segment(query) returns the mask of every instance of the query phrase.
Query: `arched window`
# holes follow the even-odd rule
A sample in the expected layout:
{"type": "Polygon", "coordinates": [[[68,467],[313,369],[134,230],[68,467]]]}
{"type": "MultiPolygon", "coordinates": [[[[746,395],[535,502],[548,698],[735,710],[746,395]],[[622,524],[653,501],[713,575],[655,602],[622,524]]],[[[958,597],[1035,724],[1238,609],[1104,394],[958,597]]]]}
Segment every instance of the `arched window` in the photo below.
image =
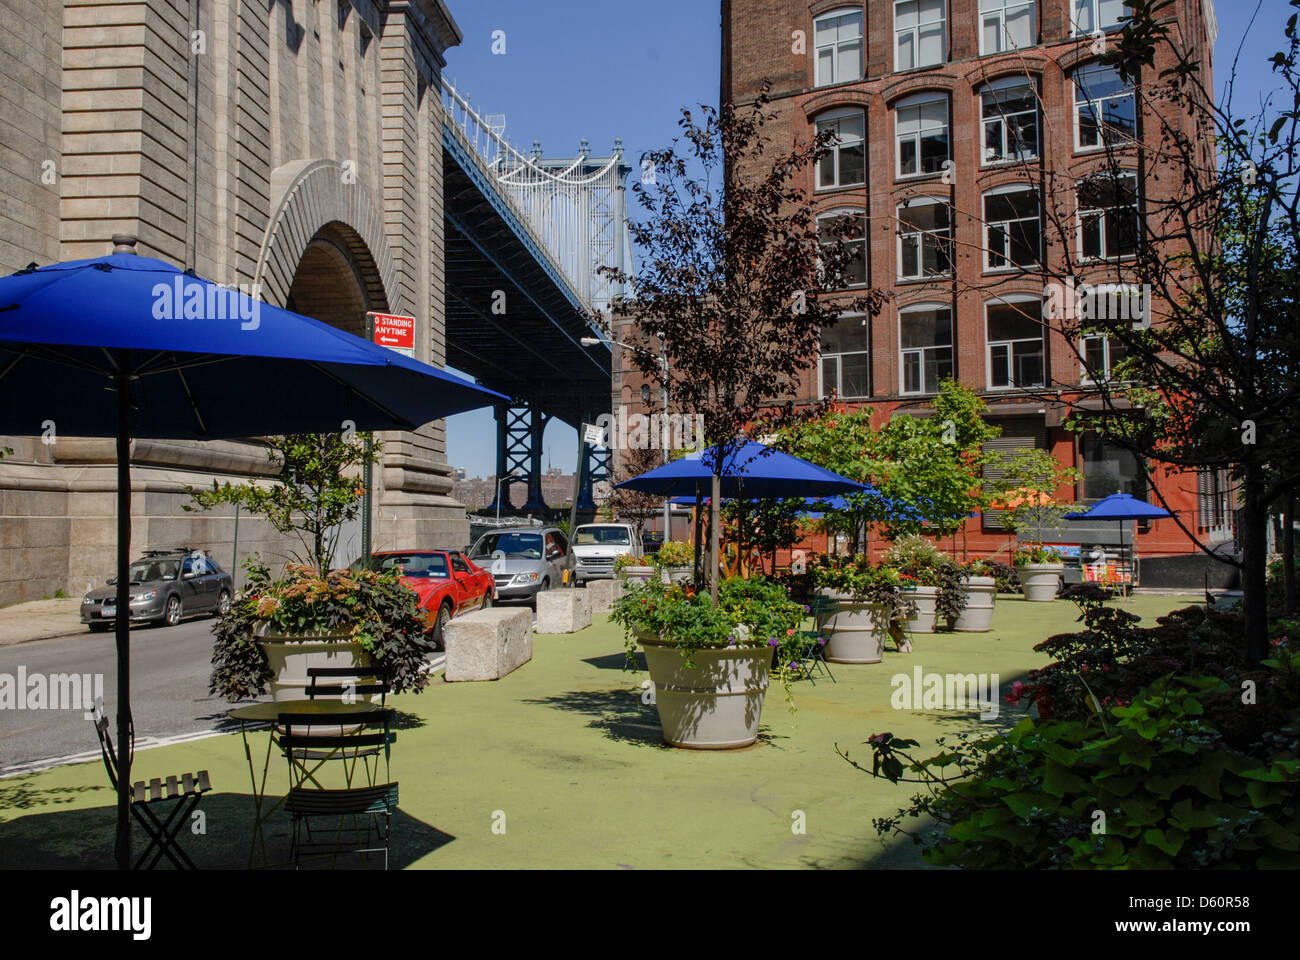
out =
{"type": "Polygon", "coordinates": [[[832,11],[815,19],[814,26],[815,87],[863,79],[863,25],[861,9],[844,8],[832,11]]]}
{"type": "Polygon", "coordinates": [[[835,138],[829,153],[822,157],[817,168],[816,189],[825,189],[864,185],[865,181],[865,113],[860,109],[843,109],[824,114],[816,119],[816,130],[819,135],[826,131],[832,132],[835,138]]]}
{"type": "Polygon", "coordinates": [[[821,331],[819,398],[825,398],[835,394],[842,399],[862,399],[870,396],[870,368],[867,335],[866,318],[864,314],[844,314],[836,324],[821,331]]]}
{"type": "Polygon", "coordinates": [[[1037,14],[1035,0],[980,0],[981,31],[980,36],[980,54],[985,55],[1034,46],[1037,35],[1037,14]]]}
{"type": "Polygon", "coordinates": [[[1075,93],[1075,139],[1077,151],[1099,149],[1104,146],[1127,143],[1136,138],[1136,107],[1133,87],[1122,79],[1117,68],[1094,63],[1079,67],[1073,74],[1075,93]]]}
{"type": "Polygon", "coordinates": [[[1044,386],[1044,344],[1041,298],[1033,295],[1011,295],[992,299],[986,303],[987,382],[990,389],[1031,388],[1044,386]]]}
{"type": "Polygon", "coordinates": [[[894,107],[896,136],[897,177],[916,176],[941,172],[950,156],[948,98],[944,93],[926,92],[899,101],[894,107]]]}
{"type": "Polygon", "coordinates": [[[903,279],[918,279],[949,274],[952,268],[952,219],[950,205],[942,199],[927,197],[913,198],[898,205],[897,211],[898,255],[898,278],[903,279]]]}
{"type": "Polygon", "coordinates": [[[1040,200],[1037,187],[1027,183],[1013,183],[994,188],[984,193],[985,253],[985,270],[997,270],[1018,267],[1031,267],[1040,264],[1041,248],[1040,200]]]}
{"type": "Polygon", "coordinates": [[[900,374],[901,392],[907,394],[930,394],[938,392],[940,380],[953,376],[953,337],[951,308],[944,304],[918,304],[899,310],[900,374]]]}
{"type": "Polygon", "coordinates": [[[986,165],[1034,159],[1039,156],[1039,114],[1037,89],[1033,81],[1023,76],[1012,76],[991,82],[981,89],[981,113],[983,132],[982,164],[986,165]]]}
{"type": "Polygon", "coordinates": [[[863,208],[840,208],[818,215],[817,220],[819,233],[828,231],[832,224],[848,219],[852,225],[852,231],[846,242],[852,250],[852,256],[846,268],[846,280],[848,286],[857,286],[866,284],[866,216],[863,208]]]}
{"type": "Polygon", "coordinates": [[[1136,173],[1127,171],[1114,175],[1108,171],[1099,172],[1081,180],[1077,187],[1078,213],[1078,256],[1086,260],[1113,260],[1136,255],[1140,238],[1140,214],[1138,202],[1138,182],[1136,173]]]}
{"type": "Polygon", "coordinates": [[[946,0],[895,0],[894,9],[895,37],[895,71],[901,71],[937,65],[946,61],[946,0]]]}

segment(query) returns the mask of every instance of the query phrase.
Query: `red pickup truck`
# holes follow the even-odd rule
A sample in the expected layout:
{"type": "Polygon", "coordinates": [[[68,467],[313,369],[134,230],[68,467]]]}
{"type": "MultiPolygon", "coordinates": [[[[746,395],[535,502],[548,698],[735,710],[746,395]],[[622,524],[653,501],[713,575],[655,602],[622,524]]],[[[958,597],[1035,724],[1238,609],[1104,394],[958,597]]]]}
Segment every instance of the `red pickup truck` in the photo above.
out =
{"type": "Polygon", "coordinates": [[[431,631],[433,641],[442,647],[446,624],[454,617],[464,612],[490,607],[495,597],[494,579],[490,573],[479,568],[459,551],[445,550],[407,550],[372,553],[369,567],[380,572],[397,568],[403,584],[416,593],[425,616],[426,629],[431,631]]]}

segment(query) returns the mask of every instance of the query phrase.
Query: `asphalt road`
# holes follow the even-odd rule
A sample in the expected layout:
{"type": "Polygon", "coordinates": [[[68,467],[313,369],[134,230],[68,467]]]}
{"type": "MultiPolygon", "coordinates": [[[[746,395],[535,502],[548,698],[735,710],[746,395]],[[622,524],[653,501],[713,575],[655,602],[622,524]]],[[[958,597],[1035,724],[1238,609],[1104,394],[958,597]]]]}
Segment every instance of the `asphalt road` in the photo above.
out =
{"type": "MultiPolygon", "coordinates": [[[[231,707],[224,700],[208,695],[213,618],[202,615],[173,627],[146,627],[132,632],[131,695],[137,744],[145,738],[166,738],[214,730],[231,707]]],[[[16,765],[99,750],[92,724],[81,705],[56,709],[19,709],[6,706],[0,710],[0,774],[16,765]]],[[[116,645],[112,633],[85,633],[0,647],[0,684],[16,682],[21,665],[28,676],[72,673],[102,675],[103,698],[110,717],[116,717],[116,645]]]]}

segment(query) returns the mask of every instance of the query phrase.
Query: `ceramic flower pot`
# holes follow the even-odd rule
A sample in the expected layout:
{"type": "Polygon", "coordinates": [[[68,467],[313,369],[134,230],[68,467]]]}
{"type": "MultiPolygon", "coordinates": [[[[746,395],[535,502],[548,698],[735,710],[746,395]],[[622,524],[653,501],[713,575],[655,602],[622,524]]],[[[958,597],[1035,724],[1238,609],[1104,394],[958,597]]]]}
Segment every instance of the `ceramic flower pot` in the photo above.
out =
{"type": "Polygon", "coordinates": [[[626,584],[643,582],[657,576],[655,567],[649,565],[641,566],[624,566],[616,571],[616,577],[626,584]]]}
{"type": "Polygon", "coordinates": [[[1026,600],[1037,602],[1049,602],[1056,599],[1061,576],[1065,564],[1058,562],[1045,564],[1024,564],[1016,567],[1026,600]]]}
{"type": "Polygon", "coordinates": [[[755,743],[767,687],[772,653],[770,646],[711,647],[694,652],[690,658],[694,666],[689,668],[677,647],[639,630],[636,635],[644,650],[664,738],[670,744],[682,748],[717,750],[743,747],[755,743]]]}
{"type": "Polygon", "coordinates": [[[965,632],[985,632],[991,629],[991,624],[996,598],[996,581],[994,577],[965,577],[962,582],[966,597],[966,606],[952,624],[954,630],[965,632]]]}
{"type": "Polygon", "coordinates": [[[311,685],[307,672],[310,667],[361,667],[370,665],[371,661],[368,653],[347,634],[332,634],[321,632],[306,634],[284,634],[269,627],[262,630],[256,638],[274,675],[270,683],[272,698],[275,702],[307,699],[306,688],[311,685]]]}
{"type": "Polygon", "coordinates": [[[913,633],[934,633],[937,615],[937,601],[939,589],[937,586],[917,586],[906,595],[914,602],[916,612],[907,620],[906,629],[913,633]]]}
{"type": "Polygon", "coordinates": [[[685,566],[687,567],[665,567],[660,569],[665,582],[675,584],[683,584],[691,581],[693,574],[693,567],[685,566]]]}
{"type": "Polygon", "coordinates": [[[823,588],[817,593],[836,602],[836,608],[828,617],[822,628],[827,639],[825,654],[828,660],[840,663],[879,663],[883,658],[883,647],[889,632],[891,612],[887,605],[855,600],[851,595],[823,588]]]}

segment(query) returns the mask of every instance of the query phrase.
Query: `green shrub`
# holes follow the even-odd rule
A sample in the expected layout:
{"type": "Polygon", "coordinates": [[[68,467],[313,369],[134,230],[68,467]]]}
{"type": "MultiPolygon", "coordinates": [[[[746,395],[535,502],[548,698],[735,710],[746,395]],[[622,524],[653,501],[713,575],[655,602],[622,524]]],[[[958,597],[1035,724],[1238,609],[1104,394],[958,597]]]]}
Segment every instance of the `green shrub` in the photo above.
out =
{"type": "Polygon", "coordinates": [[[655,565],[661,567],[684,567],[691,566],[694,561],[694,551],[691,544],[679,541],[668,541],[663,544],[653,556],[655,565]]]}

